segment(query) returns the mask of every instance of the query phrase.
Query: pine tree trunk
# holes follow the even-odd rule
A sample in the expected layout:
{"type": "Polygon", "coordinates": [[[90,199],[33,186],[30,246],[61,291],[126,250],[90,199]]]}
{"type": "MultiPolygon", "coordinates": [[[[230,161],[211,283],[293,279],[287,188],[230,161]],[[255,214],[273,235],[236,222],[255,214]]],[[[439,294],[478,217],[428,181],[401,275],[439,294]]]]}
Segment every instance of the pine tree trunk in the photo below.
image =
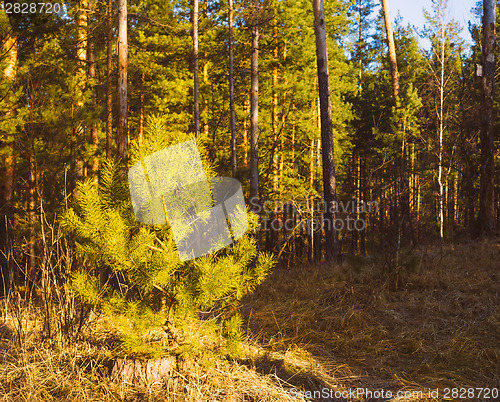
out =
{"type": "Polygon", "coordinates": [[[112,116],[112,38],[113,34],[112,25],[112,0],[108,0],[107,7],[107,36],[106,43],[107,49],[106,72],[106,154],[107,158],[111,158],[112,130],[112,125],[113,121],[112,116]]]}
{"type": "Polygon", "coordinates": [[[193,0],[193,48],[194,78],[194,125],[195,135],[198,136],[200,131],[200,118],[199,95],[199,58],[198,39],[199,29],[198,25],[199,13],[199,0],[193,0]]]}
{"type": "Polygon", "coordinates": [[[384,18],[386,30],[386,34],[389,51],[389,60],[391,72],[391,78],[393,93],[394,102],[396,105],[398,100],[399,94],[399,75],[395,47],[394,37],[391,19],[387,0],[381,0],[384,14],[384,18]]]}
{"type": "Polygon", "coordinates": [[[441,22],[441,51],[440,62],[441,66],[440,79],[440,96],[439,119],[439,130],[438,175],[439,197],[439,235],[442,240],[444,237],[444,219],[443,180],[442,176],[443,164],[443,146],[444,124],[444,91],[445,81],[444,72],[445,64],[444,60],[445,56],[445,34],[444,19],[441,22]]]}
{"type": "MultiPolygon", "coordinates": [[[[308,258],[310,263],[314,263],[315,256],[314,253],[314,228],[315,230],[314,221],[314,185],[315,153],[315,142],[314,138],[310,138],[309,155],[310,159],[309,168],[309,188],[308,204],[310,223],[308,226],[309,246],[308,258]]],[[[315,106],[313,102],[313,109],[315,106]]]]}
{"type": "Polygon", "coordinates": [[[479,220],[480,235],[493,235],[495,231],[494,179],[495,170],[494,161],[494,113],[493,108],[494,104],[495,82],[495,58],[496,36],[496,13],[494,0],[483,0],[483,24],[482,57],[483,72],[482,83],[482,104],[481,149],[481,170],[480,193],[479,220]]]}
{"type": "Polygon", "coordinates": [[[260,202],[259,197],[259,173],[258,148],[259,130],[258,105],[259,83],[258,56],[259,58],[259,24],[260,0],[254,0],[253,10],[252,35],[251,75],[250,111],[251,117],[250,153],[250,198],[252,201],[252,205],[255,209],[260,202]]]}
{"type": "Polygon", "coordinates": [[[393,29],[387,0],[382,0],[382,6],[383,8],[387,42],[389,51],[389,62],[390,66],[393,97],[394,104],[398,120],[397,125],[398,133],[402,134],[401,147],[400,171],[398,195],[399,205],[398,232],[398,238],[404,237],[409,237],[412,242],[415,242],[411,219],[410,202],[410,195],[409,182],[407,176],[407,145],[403,126],[399,109],[399,74],[397,62],[393,29]]]}
{"type": "Polygon", "coordinates": [[[31,299],[35,287],[36,277],[36,257],[35,238],[36,202],[35,198],[36,190],[36,170],[34,148],[34,140],[32,132],[29,143],[29,194],[28,207],[29,225],[30,229],[29,231],[28,248],[29,252],[28,259],[28,271],[27,286],[28,298],[31,299]]]}
{"type": "Polygon", "coordinates": [[[316,43],[317,67],[319,92],[321,116],[321,128],[324,196],[326,208],[325,215],[325,243],[326,259],[330,261],[335,259],[339,253],[339,249],[338,234],[335,226],[336,222],[336,182],[334,149],[329,80],[324,7],[323,0],[313,0],[314,23],[316,43]]]}
{"type": "Polygon", "coordinates": [[[248,117],[250,113],[250,109],[249,98],[245,96],[244,107],[243,132],[243,145],[244,157],[243,164],[246,169],[248,166],[248,152],[249,148],[248,139],[248,117]]]}
{"type": "Polygon", "coordinates": [[[230,100],[230,120],[231,142],[231,164],[232,176],[235,177],[237,170],[237,159],[236,136],[235,108],[234,87],[234,80],[233,57],[233,0],[229,0],[229,78],[230,100]]]}
{"type": "Polygon", "coordinates": [[[362,1],[358,0],[357,4],[358,6],[359,17],[358,24],[358,42],[357,46],[358,60],[358,96],[361,96],[362,90],[363,63],[362,62],[361,52],[362,38],[362,22],[363,22],[361,2],[362,1]]]}
{"type": "MultiPolygon", "coordinates": [[[[87,16],[88,28],[88,72],[92,90],[92,106],[94,110],[97,106],[97,97],[95,85],[96,73],[94,40],[92,26],[92,21],[93,5],[91,0],[89,5],[90,9],[87,16]]],[[[90,125],[93,155],[92,160],[92,175],[94,184],[98,185],[99,156],[98,158],[99,142],[97,122],[96,120],[90,125]]]]}
{"type": "MultiPolygon", "coordinates": [[[[12,231],[14,218],[12,205],[14,174],[14,138],[8,138],[11,136],[5,136],[6,140],[2,141],[6,151],[3,162],[0,166],[0,271],[0,296],[4,296],[11,290],[14,273],[14,263],[11,250],[12,242],[12,231]]],[[[17,47],[17,39],[16,32],[11,28],[4,42],[2,54],[7,56],[3,74],[5,81],[13,85],[16,79],[18,54],[17,47]]],[[[4,100],[9,106],[7,113],[7,117],[12,117],[15,112],[15,102],[14,98],[11,94],[7,94],[4,100]]]]}
{"type": "MultiPolygon", "coordinates": [[[[291,149],[291,164],[292,172],[296,171],[295,170],[295,154],[296,124],[296,116],[294,112],[292,115],[292,128],[291,149]]],[[[295,105],[294,103],[292,108],[295,113],[295,105]]]]}
{"type": "MultiPolygon", "coordinates": [[[[279,161],[279,198],[282,199],[283,185],[284,159],[284,134],[281,134],[280,138],[279,161]]],[[[286,95],[283,95],[283,105],[282,114],[281,118],[282,130],[286,130],[285,126],[288,112],[285,111],[286,95]]],[[[287,51],[286,40],[284,44],[283,55],[283,65],[287,66],[286,65],[287,51]]],[[[283,81],[284,79],[284,84],[286,87],[288,83],[286,70],[285,68],[284,73],[283,81]]]]}
{"type": "MultiPolygon", "coordinates": [[[[204,138],[208,139],[209,133],[209,121],[210,123],[209,113],[208,100],[206,95],[204,98],[204,117],[205,115],[204,122],[204,138]]],[[[208,85],[208,69],[207,54],[206,51],[204,55],[203,76],[203,80],[205,87],[205,89],[208,85]]]]}
{"type": "Polygon", "coordinates": [[[273,56],[274,61],[273,61],[272,84],[272,130],[274,151],[273,154],[273,192],[276,194],[278,191],[278,159],[279,155],[276,151],[276,147],[278,140],[278,97],[277,93],[278,75],[278,47],[277,43],[278,39],[278,34],[277,19],[276,16],[273,20],[273,39],[274,43],[273,56]]]}
{"type": "Polygon", "coordinates": [[[138,140],[139,144],[141,144],[143,140],[144,134],[144,95],[145,97],[144,90],[144,85],[145,75],[144,71],[141,75],[140,99],[140,106],[139,125],[139,129],[138,140]]]}
{"type": "MultiPolygon", "coordinates": [[[[77,60],[78,66],[77,71],[78,83],[78,87],[76,103],[77,109],[82,109],[85,104],[83,96],[87,82],[87,36],[88,32],[87,21],[87,11],[88,4],[87,0],[81,0],[79,5],[80,9],[78,10],[77,21],[78,25],[77,30],[78,41],[77,46],[77,60]]],[[[84,138],[84,127],[79,121],[74,130],[76,148],[75,151],[75,163],[76,177],[77,179],[82,178],[85,174],[85,169],[83,160],[80,149],[82,143],[86,144],[88,142],[84,138]]],[[[77,196],[76,191],[74,196],[77,196]]]]}
{"type": "Polygon", "coordinates": [[[118,113],[117,136],[117,147],[118,155],[126,167],[127,162],[128,140],[128,118],[127,89],[127,76],[128,54],[127,31],[127,0],[118,0],[118,113]]]}
{"type": "MultiPolygon", "coordinates": [[[[205,115],[204,122],[204,138],[208,139],[209,133],[209,113],[208,100],[206,95],[204,98],[204,117],[205,115]]],[[[204,53],[203,76],[203,82],[206,89],[208,86],[208,58],[206,50],[204,53]]],[[[204,15],[207,20],[209,18],[208,13],[208,0],[204,0],[204,15]]],[[[232,42],[234,41],[230,40],[230,45],[233,46],[235,45],[232,42]]],[[[232,33],[232,26],[231,28],[231,35],[232,33]]]]}

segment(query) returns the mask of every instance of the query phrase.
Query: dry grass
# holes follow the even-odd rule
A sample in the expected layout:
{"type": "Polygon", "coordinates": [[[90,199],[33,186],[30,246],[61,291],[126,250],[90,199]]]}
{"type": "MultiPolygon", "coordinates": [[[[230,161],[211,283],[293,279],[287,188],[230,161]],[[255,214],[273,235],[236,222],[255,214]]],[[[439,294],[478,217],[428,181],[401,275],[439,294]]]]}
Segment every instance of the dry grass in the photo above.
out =
{"type": "Polygon", "coordinates": [[[0,372],[0,401],[43,401],[60,400],[83,401],[241,401],[292,401],[285,391],[288,384],[274,376],[260,374],[245,365],[212,356],[197,360],[179,360],[176,369],[172,375],[160,382],[144,386],[117,381],[109,376],[118,350],[115,334],[105,331],[104,326],[98,324],[100,331],[90,331],[84,334],[84,339],[64,346],[55,341],[41,340],[39,328],[24,329],[24,338],[20,344],[16,328],[5,321],[0,330],[1,335],[0,372]]]}
{"type": "Polygon", "coordinates": [[[343,386],[394,389],[413,389],[455,387],[499,387],[500,373],[500,244],[491,242],[446,247],[442,250],[421,250],[401,256],[402,268],[384,266],[384,262],[356,259],[337,267],[321,266],[306,266],[288,271],[278,269],[258,291],[244,301],[250,331],[258,342],[273,350],[283,352],[296,345],[322,362],[326,376],[332,381],[343,386]]]}
{"type": "Polygon", "coordinates": [[[500,247],[499,243],[485,242],[431,250],[421,250],[401,257],[402,266],[392,269],[382,261],[356,258],[340,266],[297,267],[292,270],[278,270],[252,295],[244,299],[242,311],[247,316],[247,336],[240,361],[229,361],[210,355],[198,360],[179,361],[174,375],[148,387],[124,383],[111,379],[109,374],[118,343],[114,334],[94,317],[94,324],[83,332],[83,337],[69,345],[55,339],[42,339],[40,313],[34,308],[22,308],[22,315],[11,311],[0,324],[0,401],[71,400],[76,401],[293,401],[289,390],[343,390],[356,387],[391,390],[454,387],[499,387],[500,359],[500,329],[499,286],[500,247]]]}

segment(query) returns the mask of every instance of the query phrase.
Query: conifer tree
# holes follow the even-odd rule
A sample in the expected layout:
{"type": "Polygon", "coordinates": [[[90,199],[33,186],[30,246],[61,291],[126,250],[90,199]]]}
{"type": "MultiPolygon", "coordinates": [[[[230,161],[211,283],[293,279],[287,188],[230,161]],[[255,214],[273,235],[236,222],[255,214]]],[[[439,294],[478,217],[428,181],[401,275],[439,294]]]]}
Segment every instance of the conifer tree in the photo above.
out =
{"type": "MultiPolygon", "coordinates": [[[[159,354],[163,350],[147,342],[151,339],[151,334],[163,328],[171,345],[192,348],[198,338],[192,334],[198,332],[198,337],[209,334],[228,335],[228,345],[235,346],[234,341],[241,336],[239,316],[230,313],[244,294],[252,291],[267,275],[273,264],[273,257],[256,250],[255,241],[251,236],[245,235],[233,244],[212,254],[182,263],[177,253],[170,228],[165,225],[145,225],[136,221],[131,206],[126,180],[117,163],[107,159],[104,165],[98,187],[89,180],[79,183],[80,196],[74,207],[65,214],[63,222],[66,229],[74,233],[77,251],[86,260],[86,268],[73,273],[72,288],[80,298],[102,311],[119,329],[123,338],[124,350],[129,353],[159,354]],[[111,269],[112,274],[104,284],[99,281],[99,274],[111,269]]],[[[132,143],[130,150],[131,164],[138,162],[147,155],[189,138],[168,135],[164,118],[152,118],[142,143],[132,143]]],[[[207,171],[210,176],[211,168],[206,164],[207,171]]]]}

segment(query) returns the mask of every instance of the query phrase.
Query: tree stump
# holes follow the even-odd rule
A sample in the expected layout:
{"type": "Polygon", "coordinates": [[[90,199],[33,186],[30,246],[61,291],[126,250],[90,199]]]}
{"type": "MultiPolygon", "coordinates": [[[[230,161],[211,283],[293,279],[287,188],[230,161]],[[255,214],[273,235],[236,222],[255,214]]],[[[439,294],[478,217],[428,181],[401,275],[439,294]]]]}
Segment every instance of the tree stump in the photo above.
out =
{"type": "Polygon", "coordinates": [[[156,360],[151,360],[129,359],[125,358],[116,360],[111,370],[111,378],[115,381],[148,387],[156,383],[160,383],[167,379],[172,378],[177,367],[176,357],[170,356],[156,360]]]}

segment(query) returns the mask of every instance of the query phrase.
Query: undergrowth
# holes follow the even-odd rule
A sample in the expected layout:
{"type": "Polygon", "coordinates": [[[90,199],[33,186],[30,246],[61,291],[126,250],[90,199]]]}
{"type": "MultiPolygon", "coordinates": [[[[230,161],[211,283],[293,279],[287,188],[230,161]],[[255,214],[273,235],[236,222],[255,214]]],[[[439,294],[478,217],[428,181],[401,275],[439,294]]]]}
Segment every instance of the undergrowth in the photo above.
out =
{"type": "Polygon", "coordinates": [[[76,338],[68,342],[57,336],[47,337],[38,307],[26,305],[11,306],[3,305],[0,326],[0,400],[9,401],[27,400],[122,401],[272,401],[305,400],[292,398],[298,391],[331,390],[347,390],[354,387],[365,387],[372,390],[417,390],[450,387],[499,387],[500,359],[500,340],[499,275],[500,245],[493,241],[438,248],[418,249],[403,257],[400,270],[387,270],[377,257],[352,258],[340,265],[298,266],[290,270],[278,269],[252,294],[243,298],[241,310],[246,337],[232,357],[213,346],[202,353],[177,351],[175,370],[161,381],[145,386],[120,381],[110,375],[120,347],[120,339],[115,329],[93,312],[76,338]]]}

